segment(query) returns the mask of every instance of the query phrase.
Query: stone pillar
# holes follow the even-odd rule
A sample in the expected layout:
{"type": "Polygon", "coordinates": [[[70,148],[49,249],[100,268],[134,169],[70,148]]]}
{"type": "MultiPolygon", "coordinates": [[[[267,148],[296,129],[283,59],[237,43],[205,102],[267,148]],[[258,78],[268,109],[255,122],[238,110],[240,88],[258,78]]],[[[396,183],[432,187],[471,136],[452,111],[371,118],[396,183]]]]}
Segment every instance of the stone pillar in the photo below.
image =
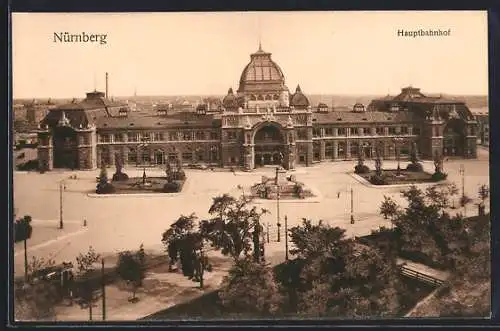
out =
{"type": "Polygon", "coordinates": [[[346,145],[346,152],[345,150],[346,159],[350,159],[351,157],[351,141],[349,140],[347,140],[346,145]]]}
{"type": "Polygon", "coordinates": [[[254,146],[252,145],[248,145],[243,149],[245,149],[244,153],[244,166],[246,170],[250,170],[254,169],[254,146]]]}
{"type": "Polygon", "coordinates": [[[325,142],[323,139],[320,143],[320,160],[322,161],[326,159],[326,153],[325,142]]]}
{"type": "Polygon", "coordinates": [[[333,143],[333,159],[336,160],[338,159],[338,141],[335,140],[333,143]]]}

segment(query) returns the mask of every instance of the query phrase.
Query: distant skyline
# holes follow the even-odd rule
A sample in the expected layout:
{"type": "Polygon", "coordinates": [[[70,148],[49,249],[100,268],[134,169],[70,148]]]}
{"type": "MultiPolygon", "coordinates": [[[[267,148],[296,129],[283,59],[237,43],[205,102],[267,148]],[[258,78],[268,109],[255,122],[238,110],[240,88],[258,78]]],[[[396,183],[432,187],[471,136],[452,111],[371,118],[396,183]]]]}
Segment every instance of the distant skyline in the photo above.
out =
{"type": "Polygon", "coordinates": [[[299,83],[304,94],[371,95],[399,94],[401,87],[410,85],[421,88],[423,94],[488,95],[487,20],[485,11],[452,12],[306,12],[182,13],[70,14],[12,13],[12,45],[13,98],[82,98],[90,90],[105,91],[105,72],[109,73],[109,96],[133,96],[135,91],[139,96],[198,95],[224,95],[231,86],[236,91],[241,73],[250,60],[250,54],[256,51],[261,40],[263,50],[272,53],[272,58],[283,70],[287,85],[292,93],[299,83]],[[107,45],[96,43],[68,43],[54,42],[54,33],[66,33],[106,34],[107,45]],[[403,37],[397,35],[398,30],[412,31],[420,29],[451,30],[450,36],[432,37],[403,37]]]}

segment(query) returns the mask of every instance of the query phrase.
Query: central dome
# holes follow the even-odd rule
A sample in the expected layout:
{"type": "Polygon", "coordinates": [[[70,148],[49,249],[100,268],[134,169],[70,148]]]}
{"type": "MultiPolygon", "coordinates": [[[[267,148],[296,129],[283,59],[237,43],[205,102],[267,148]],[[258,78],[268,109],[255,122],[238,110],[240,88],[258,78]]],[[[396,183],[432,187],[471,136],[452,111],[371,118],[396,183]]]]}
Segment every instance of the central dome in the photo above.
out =
{"type": "Polygon", "coordinates": [[[255,53],[251,54],[251,61],[244,69],[240,78],[240,83],[238,91],[241,92],[247,90],[247,87],[258,84],[274,83],[280,86],[284,86],[284,75],[280,67],[275,62],[271,60],[271,53],[264,52],[259,45],[259,50],[255,53]]]}

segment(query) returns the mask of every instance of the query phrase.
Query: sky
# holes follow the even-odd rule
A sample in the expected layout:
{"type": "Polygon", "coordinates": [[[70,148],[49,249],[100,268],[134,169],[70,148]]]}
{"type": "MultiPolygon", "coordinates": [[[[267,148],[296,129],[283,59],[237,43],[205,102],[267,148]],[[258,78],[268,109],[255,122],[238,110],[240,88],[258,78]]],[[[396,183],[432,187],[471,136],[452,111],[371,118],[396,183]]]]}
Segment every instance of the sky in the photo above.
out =
{"type": "Polygon", "coordinates": [[[206,13],[12,13],[12,73],[14,98],[80,98],[93,89],[105,91],[105,72],[109,73],[109,96],[154,95],[224,95],[230,86],[236,91],[242,70],[250,60],[250,54],[257,51],[260,40],[263,50],[272,53],[271,57],[283,70],[287,85],[293,93],[298,83],[305,94],[350,94],[354,95],[397,94],[401,87],[410,85],[421,88],[424,93],[488,95],[487,31],[487,15],[485,11],[457,11],[453,12],[242,12],[206,13]],[[107,34],[107,44],[91,43],[66,43],[54,42],[54,34],[60,32],[95,34],[107,34]],[[397,37],[397,30],[451,29],[451,36],[433,37],[397,37]]]}

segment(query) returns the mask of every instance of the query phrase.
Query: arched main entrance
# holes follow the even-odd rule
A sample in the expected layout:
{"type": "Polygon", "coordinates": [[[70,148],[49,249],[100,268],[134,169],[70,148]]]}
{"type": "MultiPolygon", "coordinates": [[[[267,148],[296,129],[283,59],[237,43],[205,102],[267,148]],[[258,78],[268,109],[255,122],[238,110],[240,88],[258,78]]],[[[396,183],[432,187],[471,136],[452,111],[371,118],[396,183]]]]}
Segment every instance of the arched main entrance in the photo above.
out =
{"type": "Polygon", "coordinates": [[[283,135],[277,124],[267,124],[257,130],[254,137],[254,152],[255,158],[254,163],[256,167],[268,165],[283,165],[285,154],[285,150],[284,146],[285,142],[283,135]]]}
{"type": "Polygon", "coordinates": [[[53,132],[54,160],[53,162],[54,168],[67,168],[74,169],[78,168],[78,159],[77,140],[77,136],[75,131],[70,127],[64,126],[54,128],[53,132]]]}
{"type": "Polygon", "coordinates": [[[465,138],[465,126],[462,120],[458,119],[453,119],[449,121],[444,129],[443,140],[443,156],[464,156],[465,138]]]}

